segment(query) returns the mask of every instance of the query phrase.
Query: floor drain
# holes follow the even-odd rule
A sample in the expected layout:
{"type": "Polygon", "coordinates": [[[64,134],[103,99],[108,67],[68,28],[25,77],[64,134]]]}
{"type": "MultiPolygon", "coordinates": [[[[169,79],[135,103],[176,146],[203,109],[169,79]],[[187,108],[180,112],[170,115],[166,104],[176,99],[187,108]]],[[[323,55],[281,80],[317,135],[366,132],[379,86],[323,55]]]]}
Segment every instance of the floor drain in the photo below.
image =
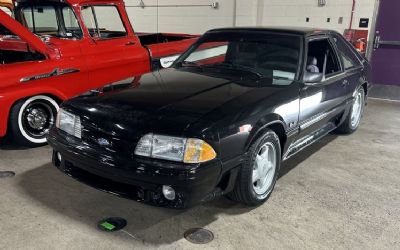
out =
{"type": "Polygon", "coordinates": [[[125,219],[117,217],[111,217],[113,218],[109,218],[101,220],[97,225],[98,228],[103,231],[110,232],[118,231],[122,229],[127,225],[127,221],[125,219]]]}
{"type": "Polygon", "coordinates": [[[13,177],[15,176],[15,172],[9,171],[0,171],[0,178],[8,178],[13,177]]]}
{"type": "Polygon", "coordinates": [[[214,239],[214,234],[210,231],[206,229],[200,228],[195,228],[187,230],[184,234],[184,237],[190,242],[196,244],[206,244],[210,242],[214,239]]]}

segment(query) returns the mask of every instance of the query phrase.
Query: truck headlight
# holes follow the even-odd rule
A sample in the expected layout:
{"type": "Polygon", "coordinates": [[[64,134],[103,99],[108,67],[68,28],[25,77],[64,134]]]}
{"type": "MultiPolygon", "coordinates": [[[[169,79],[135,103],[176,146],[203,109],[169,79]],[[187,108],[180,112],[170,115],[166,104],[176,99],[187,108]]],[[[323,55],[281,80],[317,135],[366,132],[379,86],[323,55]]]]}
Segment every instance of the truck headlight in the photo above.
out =
{"type": "Polygon", "coordinates": [[[56,123],[56,127],[65,132],[78,138],[81,138],[81,124],[80,117],[75,115],[60,108],[58,113],[57,116],[56,123]]]}
{"type": "Polygon", "coordinates": [[[147,134],[141,138],[135,149],[135,155],[168,160],[187,163],[199,163],[208,161],[216,158],[216,154],[213,148],[209,144],[204,141],[200,139],[175,137],[151,134],[147,134]]]}

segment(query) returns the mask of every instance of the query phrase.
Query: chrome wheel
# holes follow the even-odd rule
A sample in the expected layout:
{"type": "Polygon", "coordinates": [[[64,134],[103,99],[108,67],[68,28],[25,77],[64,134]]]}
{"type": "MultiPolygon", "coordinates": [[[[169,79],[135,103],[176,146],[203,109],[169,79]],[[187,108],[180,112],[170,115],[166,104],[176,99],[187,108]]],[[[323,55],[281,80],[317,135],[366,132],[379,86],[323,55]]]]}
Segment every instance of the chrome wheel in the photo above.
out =
{"type": "Polygon", "coordinates": [[[46,136],[49,130],[55,122],[57,112],[59,108],[58,104],[51,98],[47,96],[40,95],[38,96],[34,96],[27,99],[20,103],[20,107],[17,106],[18,110],[17,124],[19,132],[23,138],[25,145],[29,144],[36,145],[42,144],[46,142],[46,136]]]}
{"type": "Polygon", "coordinates": [[[354,103],[353,103],[350,121],[351,127],[354,128],[358,127],[359,124],[361,119],[363,108],[364,94],[363,89],[359,89],[356,94],[354,103]]]}
{"type": "Polygon", "coordinates": [[[268,195],[271,190],[271,186],[273,185],[274,177],[276,169],[276,148],[270,141],[261,146],[258,152],[254,161],[252,176],[253,190],[258,195],[260,199],[268,195]]]}
{"type": "Polygon", "coordinates": [[[48,120],[49,114],[49,113],[45,111],[49,109],[49,107],[45,107],[47,108],[46,110],[40,107],[34,107],[36,108],[31,108],[26,111],[26,119],[29,125],[32,129],[41,130],[44,128],[48,120]]]}
{"type": "Polygon", "coordinates": [[[55,117],[55,112],[51,106],[47,103],[43,101],[37,101],[29,104],[23,112],[22,115],[22,126],[29,136],[36,138],[40,138],[43,137],[54,123],[55,117]]]}

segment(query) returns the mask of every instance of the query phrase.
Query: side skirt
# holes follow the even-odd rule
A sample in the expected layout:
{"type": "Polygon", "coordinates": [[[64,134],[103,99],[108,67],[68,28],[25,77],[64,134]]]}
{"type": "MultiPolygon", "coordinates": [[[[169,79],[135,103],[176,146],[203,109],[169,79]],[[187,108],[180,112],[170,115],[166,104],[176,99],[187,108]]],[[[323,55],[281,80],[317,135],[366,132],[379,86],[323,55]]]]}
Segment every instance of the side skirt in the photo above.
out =
{"type": "Polygon", "coordinates": [[[290,145],[288,149],[286,154],[283,157],[283,162],[307,147],[325,136],[337,128],[337,127],[334,122],[330,122],[326,124],[322,127],[322,128],[316,131],[311,134],[304,137],[296,141],[290,145]]]}

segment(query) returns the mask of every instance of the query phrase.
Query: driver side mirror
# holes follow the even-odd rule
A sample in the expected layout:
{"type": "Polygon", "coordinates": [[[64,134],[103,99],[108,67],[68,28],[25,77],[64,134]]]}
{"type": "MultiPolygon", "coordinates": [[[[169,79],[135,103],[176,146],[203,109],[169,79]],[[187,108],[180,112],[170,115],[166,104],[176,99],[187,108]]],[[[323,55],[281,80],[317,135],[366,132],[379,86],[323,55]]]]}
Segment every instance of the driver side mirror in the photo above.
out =
{"type": "Polygon", "coordinates": [[[315,85],[322,82],[324,79],[324,74],[322,73],[318,73],[306,72],[304,76],[304,81],[305,85],[310,86],[315,85]]]}

